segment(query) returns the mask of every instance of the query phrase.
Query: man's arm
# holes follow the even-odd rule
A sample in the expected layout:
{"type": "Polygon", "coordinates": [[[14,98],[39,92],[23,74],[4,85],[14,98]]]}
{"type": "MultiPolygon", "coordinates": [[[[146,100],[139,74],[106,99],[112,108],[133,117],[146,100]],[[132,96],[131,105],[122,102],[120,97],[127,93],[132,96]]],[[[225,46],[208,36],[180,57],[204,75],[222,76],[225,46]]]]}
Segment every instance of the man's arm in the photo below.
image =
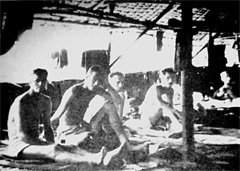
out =
{"type": "Polygon", "coordinates": [[[54,134],[52,129],[50,120],[52,108],[52,104],[51,99],[46,99],[46,106],[43,112],[43,118],[44,130],[44,134],[47,141],[50,142],[54,143],[54,134]]]}
{"type": "Polygon", "coordinates": [[[173,102],[173,97],[174,93],[173,89],[167,93],[167,97],[169,98],[169,102],[164,101],[162,98],[162,94],[161,89],[156,89],[157,93],[157,97],[160,105],[163,109],[166,109],[170,111],[178,116],[181,116],[181,112],[180,112],[173,107],[173,103],[172,100],[173,102]]]}
{"type": "Polygon", "coordinates": [[[237,96],[232,89],[228,89],[227,92],[231,99],[232,98],[233,99],[237,98],[237,96]]]}
{"type": "Polygon", "coordinates": [[[226,95],[230,98],[228,99],[232,99],[237,98],[236,94],[233,92],[232,88],[222,86],[222,87],[215,91],[213,97],[213,98],[221,100],[222,98],[224,101],[224,94],[228,94],[226,95]]]}
{"type": "Polygon", "coordinates": [[[174,96],[170,94],[172,93],[173,95],[173,91],[171,92],[168,92],[167,96],[168,100],[170,100],[170,102],[167,102],[162,99],[162,94],[163,94],[161,89],[156,87],[156,91],[157,97],[159,103],[162,108],[167,109],[171,111],[173,110],[173,106],[171,102],[172,100],[170,98],[174,96]]]}
{"type": "Polygon", "coordinates": [[[222,95],[223,97],[224,93],[224,89],[225,88],[221,87],[219,89],[214,92],[213,97],[214,99],[218,99],[221,98],[222,95]]]}
{"type": "Polygon", "coordinates": [[[17,134],[20,139],[24,140],[28,139],[26,134],[25,134],[23,126],[24,124],[23,125],[24,116],[24,112],[23,107],[19,99],[16,99],[10,109],[8,122],[8,126],[12,126],[11,125],[10,121],[11,123],[14,117],[14,120],[17,134]]]}
{"type": "Polygon", "coordinates": [[[68,105],[73,98],[74,98],[74,93],[73,95],[72,89],[70,89],[66,91],[63,96],[60,104],[58,108],[54,114],[50,119],[51,122],[53,126],[57,125],[58,122],[60,118],[67,109],[68,105]]]}

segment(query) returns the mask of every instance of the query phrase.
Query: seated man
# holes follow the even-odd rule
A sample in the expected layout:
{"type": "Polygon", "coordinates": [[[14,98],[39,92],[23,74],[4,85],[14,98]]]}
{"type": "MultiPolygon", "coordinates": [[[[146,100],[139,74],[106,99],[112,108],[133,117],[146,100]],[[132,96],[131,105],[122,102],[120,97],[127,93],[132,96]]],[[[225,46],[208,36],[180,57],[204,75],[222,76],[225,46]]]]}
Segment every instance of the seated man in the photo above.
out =
{"type": "Polygon", "coordinates": [[[182,132],[182,126],[180,122],[181,113],[173,107],[173,99],[174,91],[172,87],[173,82],[175,74],[174,70],[170,68],[168,68],[163,70],[160,74],[160,84],[158,85],[152,85],[147,92],[144,100],[140,107],[140,111],[141,117],[140,127],[136,126],[131,126],[134,125],[129,122],[125,124],[131,128],[139,130],[138,131],[138,133],[141,133],[150,135],[155,136],[160,136],[162,135],[167,136],[157,131],[153,131],[159,129],[159,124],[163,121],[166,125],[166,129],[168,129],[170,133],[182,132]],[[149,131],[144,131],[144,130],[148,130],[149,131]]]}
{"type": "MultiPolygon", "coordinates": [[[[110,152],[109,150],[103,160],[103,164],[107,165],[113,157],[119,154],[125,146],[128,140],[126,136],[120,119],[115,106],[114,106],[113,102],[116,102],[118,97],[117,93],[110,85],[107,81],[107,75],[105,71],[102,67],[98,66],[92,66],[88,71],[85,79],[83,83],[77,84],[69,88],[64,94],[61,102],[59,107],[55,113],[51,118],[52,124],[55,125],[59,122],[59,125],[57,129],[57,135],[58,141],[62,142],[63,144],[70,145],[72,144],[81,146],[89,135],[86,131],[91,132],[92,138],[96,141],[95,146],[105,146],[109,145],[110,152]],[[115,139],[118,142],[114,143],[115,139]],[[106,137],[104,141],[104,137],[106,137]]],[[[85,143],[85,147],[86,145],[90,146],[91,143],[85,143]]]]}
{"type": "MultiPolygon", "coordinates": [[[[194,98],[193,98],[195,106],[197,105],[197,108],[200,113],[204,113],[205,116],[207,114],[207,110],[210,110],[218,108],[222,110],[224,109],[228,109],[239,108],[240,106],[239,87],[238,83],[235,81],[229,71],[224,71],[220,73],[220,78],[223,83],[223,85],[213,93],[213,96],[208,98],[208,96],[205,100],[202,95],[195,96],[198,94],[196,92],[194,97],[193,95],[194,98]]],[[[232,112],[231,110],[231,114],[232,116],[232,112]]]]}
{"type": "Polygon", "coordinates": [[[76,147],[68,148],[62,146],[54,143],[54,135],[51,126],[50,122],[51,106],[51,99],[47,96],[42,93],[46,86],[46,78],[44,74],[47,70],[39,69],[35,69],[31,75],[30,88],[29,90],[16,98],[12,105],[10,109],[8,120],[8,129],[9,145],[7,153],[5,155],[9,157],[24,159],[51,159],[57,162],[72,163],[79,163],[100,164],[104,155],[104,149],[98,153],[90,153],[85,150],[76,147]],[[44,139],[39,137],[39,125],[41,118],[43,123],[44,133],[44,139]]]}
{"type": "Polygon", "coordinates": [[[48,82],[47,77],[48,77],[48,73],[47,70],[43,70],[43,75],[42,73],[43,79],[47,80],[46,81],[46,86],[43,92],[42,93],[50,97],[52,102],[52,115],[55,112],[60,103],[61,99],[61,95],[60,88],[55,85],[52,85],[54,84],[48,82]]]}
{"type": "Polygon", "coordinates": [[[109,75],[109,82],[113,88],[117,91],[121,98],[121,100],[120,104],[115,104],[116,107],[120,117],[122,121],[123,121],[129,118],[131,116],[129,115],[136,114],[138,111],[138,106],[141,104],[142,100],[140,99],[139,90],[137,86],[135,85],[131,86],[131,88],[126,89],[126,87],[124,87],[125,81],[125,76],[123,73],[119,72],[114,72],[109,75]],[[130,94],[129,92],[131,92],[131,96],[130,94]]]}
{"type": "Polygon", "coordinates": [[[221,87],[217,90],[215,92],[213,96],[214,99],[222,100],[226,100],[230,99],[231,100],[237,98],[237,93],[233,84],[233,81],[231,76],[228,71],[224,71],[220,73],[220,76],[221,80],[223,83],[222,87],[221,87]]]}
{"type": "Polygon", "coordinates": [[[109,82],[113,88],[117,91],[121,98],[120,104],[116,104],[116,103],[115,101],[115,105],[117,109],[119,115],[122,121],[123,117],[123,114],[125,98],[126,98],[126,93],[123,88],[124,84],[125,77],[123,73],[119,72],[114,72],[109,75],[109,82]]]}

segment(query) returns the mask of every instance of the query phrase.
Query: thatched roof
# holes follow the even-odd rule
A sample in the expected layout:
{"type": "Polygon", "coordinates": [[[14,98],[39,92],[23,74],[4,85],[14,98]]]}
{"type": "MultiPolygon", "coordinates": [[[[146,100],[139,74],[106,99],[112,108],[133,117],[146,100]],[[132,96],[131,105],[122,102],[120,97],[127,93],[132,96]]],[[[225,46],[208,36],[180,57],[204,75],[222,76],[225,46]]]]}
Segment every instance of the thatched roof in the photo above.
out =
{"type": "MultiPolygon", "coordinates": [[[[21,24],[19,23],[29,21],[27,25],[31,25],[31,19],[69,23],[88,25],[94,25],[103,27],[118,28],[134,28],[142,30],[163,30],[168,29],[177,31],[181,29],[181,19],[182,13],[181,6],[183,2],[193,6],[193,10],[192,25],[195,33],[194,40],[201,41],[206,36],[209,31],[220,34],[214,37],[229,37],[233,39],[235,35],[239,36],[239,1],[235,0],[236,1],[195,1],[165,0],[61,0],[57,1],[53,0],[43,0],[41,1],[1,1],[1,13],[2,21],[8,17],[10,12],[13,12],[15,16],[20,16],[14,23],[15,26],[17,21],[20,26],[21,24]],[[33,18],[29,17],[31,12],[33,18]]],[[[4,23],[2,23],[2,30],[4,30],[4,23]]]]}

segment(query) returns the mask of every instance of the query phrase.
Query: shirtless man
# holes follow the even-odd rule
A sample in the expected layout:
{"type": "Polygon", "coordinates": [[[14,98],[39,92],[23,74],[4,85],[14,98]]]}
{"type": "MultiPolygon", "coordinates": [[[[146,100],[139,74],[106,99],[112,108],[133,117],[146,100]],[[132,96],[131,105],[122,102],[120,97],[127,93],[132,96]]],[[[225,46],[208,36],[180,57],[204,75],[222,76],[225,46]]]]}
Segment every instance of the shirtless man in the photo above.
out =
{"type": "Polygon", "coordinates": [[[42,93],[46,86],[46,78],[44,74],[47,71],[43,69],[35,69],[31,75],[30,88],[29,90],[16,98],[12,105],[10,109],[8,120],[8,128],[9,146],[8,151],[5,155],[9,157],[17,158],[22,159],[51,159],[57,162],[72,163],[79,163],[100,164],[104,155],[103,150],[98,153],[90,153],[84,150],[75,147],[71,148],[66,148],[60,145],[54,143],[54,135],[51,126],[50,122],[51,104],[51,99],[47,96],[42,93]],[[44,139],[39,138],[39,128],[40,118],[44,126],[44,139]]]}
{"type": "Polygon", "coordinates": [[[141,118],[140,125],[132,126],[131,122],[125,124],[127,126],[136,130],[140,134],[144,134],[154,136],[168,136],[172,134],[173,133],[181,132],[182,130],[182,126],[179,120],[181,113],[173,107],[173,99],[174,91],[172,87],[173,81],[175,75],[175,71],[174,70],[170,68],[166,68],[160,72],[160,84],[158,85],[152,85],[147,92],[145,98],[143,102],[139,108],[141,116],[141,118]],[[159,131],[156,131],[158,124],[162,121],[164,117],[169,119],[168,120],[169,124],[167,124],[168,126],[168,132],[166,135],[159,131]]]}
{"type": "Polygon", "coordinates": [[[119,72],[114,72],[110,74],[109,75],[109,82],[113,88],[117,91],[121,98],[121,103],[119,104],[114,103],[116,107],[119,115],[122,121],[123,121],[129,118],[131,114],[137,113],[136,110],[142,101],[139,96],[139,91],[137,87],[133,85],[132,87],[131,85],[131,94],[130,96],[127,90],[126,90],[124,86],[125,82],[125,76],[123,73],[119,72]]]}
{"type": "MultiPolygon", "coordinates": [[[[51,118],[52,125],[56,125],[59,120],[59,125],[57,129],[57,136],[59,141],[64,143],[67,145],[80,145],[88,135],[89,131],[93,137],[97,137],[97,136],[101,139],[103,136],[103,132],[107,134],[116,135],[115,140],[118,140],[118,144],[116,148],[112,149],[108,152],[104,158],[103,163],[104,165],[108,165],[112,158],[118,155],[126,146],[128,140],[123,129],[121,121],[117,112],[116,108],[113,103],[114,102],[118,101],[118,95],[116,91],[110,85],[107,80],[107,75],[105,71],[102,67],[98,66],[92,66],[88,71],[84,82],[73,86],[68,89],[63,96],[61,103],[55,114],[51,118]]],[[[105,140],[105,144],[109,143],[110,140],[105,140]]],[[[101,141],[97,141],[97,145],[101,144],[101,141]]]]}
{"type": "Polygon", "coordinates": [[[173,107],[173,101],[174,91],[172,87],[175,75],[175,71],[171,68],[167,68],[160,72],[160,84],[155,87],[154,87],[157,98],[157,101],[153,102],[152,100],[151,102],[152,97],[149,97],[148,92],[147,93],[144,100],[142,108],[142,117],[141,115],[142,120],[149,120],[149,124],[153,127],[156,126],[163,116],[169,118],[171,123],[170,126],[169,130],[172,131],[177,131],[181,130],[182,127],[178,119],[180,118],[181,114],[180,112],[173,107]],[[144,105],[152,105],[151,110],[147,112],[144,108],[143,110],[144,105]]]}
{"type": "Polygon", "coordinates": [[[220,73],[220,76],[221,80],[223,83],[222,87],[221,87],[217,90],[214,92],[213,98],[219,100],[231,100],[237,98],[237,93],[235,93],[234,88],[232,82],[233,81],[231,76],[228,71],[224,71],[220,73]]]}

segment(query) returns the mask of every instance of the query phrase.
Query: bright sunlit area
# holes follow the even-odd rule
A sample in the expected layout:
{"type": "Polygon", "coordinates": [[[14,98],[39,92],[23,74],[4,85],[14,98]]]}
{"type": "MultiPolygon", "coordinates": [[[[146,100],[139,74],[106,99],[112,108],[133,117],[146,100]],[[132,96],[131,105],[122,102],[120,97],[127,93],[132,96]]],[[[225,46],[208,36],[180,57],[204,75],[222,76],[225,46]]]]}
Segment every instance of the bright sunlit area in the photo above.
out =
{"type": "MultiPolygon", "coordinates": [[[[96,26],[91,26],[50,22],[39,20],[35,20],[32,29],[24,32],[15,43],[13,47],[5,54],[0,57],[1,70],[0,81],[2,82],[23,83],[28,82],[31,71],[36,68],[43,68],[48,70],[49,74],[48,79],[51,81],[56,81],[68,79],[83,79],[86,71],[81,65],[82,57],[82,52],[89,50],[108,50],[110,42],[111,43],[110,64],[118,58],[117,62],[111,67],[111,72],[118,71],[125,73],[129,73],[153,71],[164,68],[174,66],[175,44],[175,38],[176,34],[172,31],[165,31],[163,35],[161,51],[157,51],[156,31],[149,31],[137,40],[142,31],[134,29],[113,29],[96,26]],[[56,67],[58,63],[51,56],[53,52],[59,51],[62,49],[66,49],[67,53],[68,65],[61,68],[56,67]]],[[[193,58],[193,65],[198,66],[208,66],[207,49],[205,48],[198,56],[193,58]]],[[[227,56],[233,56],[233,52],[228,47],[227,56]]],[[[193,55],[197,50],[193,48],[193,55]]],[[[231,64],[236,62],[228,60],[231,64]]]]}
{"type": "Polygon", "coordinates": [[[156,36],[154,32],[146,34],[136,41],[137,38],[141,32],[140,30],[113,29],[94,26],[87,26],[72,24],[66,24],[53,22],[39,21],[34,21],[32,29],[24,32],[15,43],[13,47],[5,54],[0,57],[1,69],[1,82],[8,82],[19,83],[28,82],[31,71],[36,68],[44,68],[48,70],[49,74],[48,79],[54,81],[68,79],[82,79],[85,73],[85,69],[81,67],[82,53],[87,50],[107,50],[111,41],[111,53],[110,64],[121,55],[119,60],[112,66],[111,71],[120,71],[124,73],[142,72],[155,70],[164,67],[173,66],[174,56],[174,46],[170,45],[174,43],[175,39],[169,38],[163,41],[162,51],[156,51],[156,36]],[[50,56],[54,52],[63,49],[67,49],[68,65],[62,68],[56,68],[56,61],[50,56]]]}
{"type": "Polygon", "coordinates": [[[108,47],[109,39],[109,35],[107,31],[99,28],[66,24],[54,23],[42,21],[34,21],[32,29],[24,32],[15,43],[11,50],[0,58],[1,68],[1,81],[16,82],[25,82],[29,80],[28,77],[30,72],[35,68],[44,68],[48,70],[49,74],[49,80],[75,79],[83,78],[85,71],[81,66],[81,60],[82,52],[86,50],[95,49],[105,49],[108,47]],[[63,48],[67,50],[68,62],[68,66],[61,68],[56,68],[56,60],[52,60],[51,54],[56,51],[63,49],[63,48]]]}

